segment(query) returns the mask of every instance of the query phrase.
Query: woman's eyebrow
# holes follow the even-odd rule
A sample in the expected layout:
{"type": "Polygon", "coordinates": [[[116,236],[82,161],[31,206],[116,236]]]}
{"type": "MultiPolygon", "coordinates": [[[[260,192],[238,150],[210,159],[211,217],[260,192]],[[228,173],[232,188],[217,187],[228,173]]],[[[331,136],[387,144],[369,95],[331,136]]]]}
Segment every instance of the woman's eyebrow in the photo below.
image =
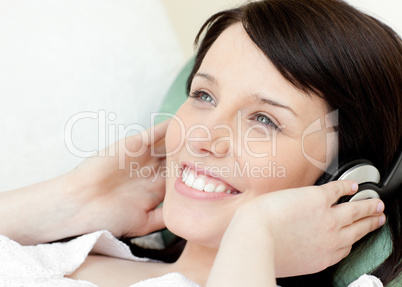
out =
{"type": "Polygon", "coordinates": [[[284,105],[278,102],[268,98],[260,96],[260,95],[255,93],[251,96],[253,100],[258,102],[262,104],[268,104],[277,107],[285,109],[289,111],[297,117],[300,117],[291,107],[284,105]]]}
{"type": "Polygon", "coordinates": [[[211,75],[206,73],[197,73],[193,76],[196,77],[200,77],[205,79],[212,84],[216,84],[217,82],[215,78],[211,75]]]}
{"type": "MultiPolygon", "coordinates": [[[[277,107],[285,109],[289,111],[297,117],[301,117],[290,107],[282,104],[274,100],[263,97],[256,93],[253,93],[251,97],[253,101],[256,101],[262,104],[268,104],[277,107]]],[[[207,73],[197,73],[193,77],[198,77],[206,79],[206,80],[212,84],[217,84],[217,80],[211,75],[207,73]]]]}

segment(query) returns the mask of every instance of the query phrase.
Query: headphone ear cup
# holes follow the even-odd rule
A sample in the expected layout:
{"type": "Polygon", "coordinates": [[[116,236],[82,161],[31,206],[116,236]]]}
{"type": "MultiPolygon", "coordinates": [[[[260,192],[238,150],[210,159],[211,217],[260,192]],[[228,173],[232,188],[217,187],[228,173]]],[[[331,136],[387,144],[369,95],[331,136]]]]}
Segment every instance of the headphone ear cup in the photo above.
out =
{"type": "Polygon", "coordinates": [[[350,202],[363,200],[368,199],[376,198],[380,198],[379,194],[379,190],[378,186],[372,183],[364,183],[359,185],[359,189],[358,190],[354,195],[341,197],[338,201],[337,204],[345,202],[350,202]]]}
{"type": "Polygon", "coordinates": [[[373,165],[370,163],[366,161],[360,161],[355,162],[349,167],[339,175],[341,176],[335,179],[339,180],[353,180],[357,182],[359,184],[368,183],[379,184],[381,177],[379,172],[377,168],[373,165]]]}
{"type": "Polygon", "coordinates": [[[317,180],[316,185],[321,185],[334,180],[353,180],[359,184],[359,189],[356,194],[352,196],[343,197],[337,202],[339,203],[349,201],[354,201],[372,198],[379,198],[379,189],[378,185],[380,181],[380,174],[378,170],[374,166],[372,163],[366,160],[353,160],[343,164],[338,168],[331,167],[317,180]]]}
{"type": "Polygon", "coordinates": [[[351,160],[347,160],[349,161],[332,162],[327,169],[322,175],[316,182],[315,185],[322,185],[329,182],[336,180],[346,171],[350,168],[362,162],[363,161],[351,160]]]}

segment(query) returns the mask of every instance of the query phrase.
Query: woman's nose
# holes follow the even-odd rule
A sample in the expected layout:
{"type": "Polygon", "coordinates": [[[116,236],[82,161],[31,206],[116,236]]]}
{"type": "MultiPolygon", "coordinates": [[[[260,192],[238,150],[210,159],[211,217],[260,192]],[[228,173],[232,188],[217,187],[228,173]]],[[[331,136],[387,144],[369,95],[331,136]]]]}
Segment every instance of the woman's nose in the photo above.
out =
{"type": "Polygon", "coordinates": [[[186,143],[187,148],[189,153],[193,156],[198,157],[204,157],[212,155],[216,157],[224,157],[229,155],[233,147],[233,132],[230,126],[223,124],[198,124],[190,127],[187,132],[186,143]]]}

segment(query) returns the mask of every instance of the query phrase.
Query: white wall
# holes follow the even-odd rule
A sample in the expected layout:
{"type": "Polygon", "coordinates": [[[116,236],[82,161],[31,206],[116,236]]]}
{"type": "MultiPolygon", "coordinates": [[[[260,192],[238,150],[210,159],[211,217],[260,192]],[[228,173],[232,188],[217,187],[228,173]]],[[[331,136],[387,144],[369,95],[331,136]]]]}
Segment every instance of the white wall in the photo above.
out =
{"type": "Polygon", "coordinates": [[[193,41],[198,31],[204,22],[213,14],[221,10],[234,7],[234,6],[245,2],[245,0],[162,0],[166,8],[179,39],[182,48],[186,57],[189,58],[193,53],[193,41]]]}
{"type": "Polygon", "coordinates": [[[15,188],[51,178],[70,170],[81,161],[83,156],[93,153],[130,132],[137,132],[132,125],[137,124],[146,127],[150,125],[150,113],[158,110],[164,96],[176,74],[183,64],[184,58],[164,6],[159,0],[0,0],[0,191],[15,188]]]}
{"type": "Polygon", "coordinates": [[[401,35],[402,35],[402,0],[346,0],[355,7],[373,16],[389,25],[401,35]]]}
{"type": "MultiPolygon", "coordinates": [[[[166,7],[176,32],[179,38],[180,43],[186,57],[189,58],[193,53],[193,48],[192,43],[197,32],[204,21],[212,14],[225,8],[230,8],[238,4],[249,2],[245,0],[166,0],[162,0],[166,7]]],[[[375,16],[390,25],[402,35],[402,0],[346,0],[351,4],[356,7],[375,16]]]]}

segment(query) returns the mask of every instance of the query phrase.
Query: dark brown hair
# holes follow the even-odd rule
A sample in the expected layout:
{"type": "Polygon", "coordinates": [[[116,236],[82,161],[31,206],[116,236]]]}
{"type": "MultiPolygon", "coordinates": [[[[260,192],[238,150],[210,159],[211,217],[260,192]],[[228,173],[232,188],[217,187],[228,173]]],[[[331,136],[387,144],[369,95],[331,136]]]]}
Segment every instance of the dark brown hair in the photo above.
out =
{"type": "MultiPolygon", "coordinates": [[[[323,98],[333,110],[337,110],[339,114],[338,124],[339,138],[339,160],[343,161],[359,158],[370,160],[384,175],[401,142],[402,128],[402,41],[395,32],[383,23],[359,11],[342,1],[330,0],[267,0],[248,3],[238,8],[217,13],[208,19],[199,32],[195,43],[199,44],[194,67],[186,85],[189,92],[193,77],[198,70],[208,50],[223,31],[235,23],[241,23],[249,36],[286,79],[299,89],[307,93],[313,93],[323,98]]],[[[386,203],[388,222],[393,241],[393,251],[386,261],[373,272],[385,285],[401,273],[402,258],[400,192],[386,203]]],[[[330,270],[312,277],[313,281],[309,281],[308,277],[298,278],[295,286],[319,286],[328,286],[331,272],[330,270]]],[[[290,287],[292,279],[282,285],[290,287]]],[[[370,240],[370,235],[365,240],[370,240]]]]}

